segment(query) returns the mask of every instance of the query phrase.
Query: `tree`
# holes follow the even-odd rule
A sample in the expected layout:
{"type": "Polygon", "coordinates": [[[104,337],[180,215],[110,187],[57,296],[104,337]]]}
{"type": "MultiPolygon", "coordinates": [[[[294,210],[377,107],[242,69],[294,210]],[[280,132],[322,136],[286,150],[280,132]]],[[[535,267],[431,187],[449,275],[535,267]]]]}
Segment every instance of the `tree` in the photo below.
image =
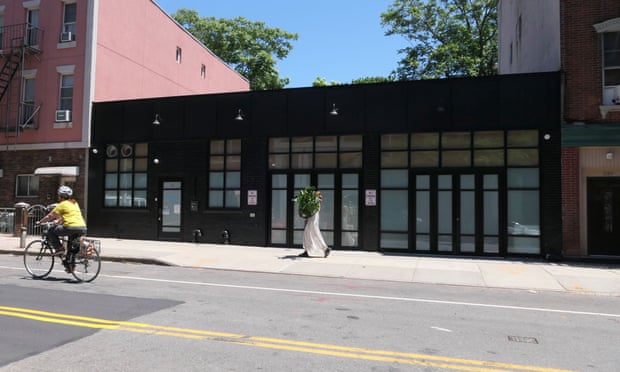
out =
{"type": "Polygon", "coordinates": [[[344,85],[368,84],[373,83],[391,82],[395,80],[393,77],[383,77],[378,76],[374,77],[366,77],[354,79],[349,83],[342,83],[335,81],[327,82],[326,78],[318,77],[313,81],[312,86],[315,87],[331,86],[344,85]]]}
{"type": "Polygon", "coordinates": [[[404,55],[394,73],[399,80],[410,80],[459,76],[483,76],[496,74],[498,57],[496,33],[497,29],[497,0],[395,0],[386,12],[381,14],[381,25],[388,28],[386,35],[401,35],[411,42],[410,46],[398,51],[404,55]]]}
{"type": "Polygon", "coordinates": [[[280,89],[289,83],[289,78],[281,78],[275,66],[278,60],[284,59],[293,48],[291,41],[298,40],[298,34],[290,33],[277,28],[267,28],[264,22],[251,21],[243,17],[237,17],[233,19],[218,19],[214,17],[205,17],[201,18],[195,10],[179,9],[172,17],[220,58],[249,80],[251,90],[280,89]]]}

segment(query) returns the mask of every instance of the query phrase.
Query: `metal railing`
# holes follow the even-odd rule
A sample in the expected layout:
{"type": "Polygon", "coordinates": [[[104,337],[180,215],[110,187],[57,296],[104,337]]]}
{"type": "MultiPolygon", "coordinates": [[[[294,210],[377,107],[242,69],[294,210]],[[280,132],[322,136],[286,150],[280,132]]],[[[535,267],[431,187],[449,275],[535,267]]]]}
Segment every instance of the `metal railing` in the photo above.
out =
{"type": "Polygon", "coordinates": [[[29,24],[16,24],[14,25],[9,25],[0,27],[0,49],[5,53],[10,52],[12,48],[16,48],[25,47],[30,48],[30,51],[39,51],[43,43],[43,37],[44,33],[42,29],[29,24]]]}
{"type": "MultiPolygon", "coordinates": [[[[36,225],[36,222],[48,213],[47,207],[42,205],[32,205],[27,210],[27,235],[41,235],[41,226],[36,225]]],[[[0,233],[8,233],[12,234],[15,233],[15,214],[16,208],[0,208],[0,233]]]]}
{"type": "Polygon", "coordinates": [[[15,208],[0,208],[0,233],[14,233],[14,220],[15,208]]]}

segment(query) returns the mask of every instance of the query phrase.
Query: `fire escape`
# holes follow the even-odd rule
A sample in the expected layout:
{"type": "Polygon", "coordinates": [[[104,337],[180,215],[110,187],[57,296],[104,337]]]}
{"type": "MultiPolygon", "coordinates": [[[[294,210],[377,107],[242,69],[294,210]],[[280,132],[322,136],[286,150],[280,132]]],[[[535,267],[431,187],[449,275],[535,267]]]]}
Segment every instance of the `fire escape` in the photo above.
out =
{"type": "Polygon", "coordinates": [[[3,131],[8,146],[9,142],[8,138],[12,138],[16,141],[22,131],[28,128],[37,129],[37,125],[35,119],[40,107],[27,96],[24,75],[25,59],[30,56],[38,56],[42,51],[40,47],[43,43],[43,30],[28,24],[20,24],[0,27],[0,127],[3,131]]]}

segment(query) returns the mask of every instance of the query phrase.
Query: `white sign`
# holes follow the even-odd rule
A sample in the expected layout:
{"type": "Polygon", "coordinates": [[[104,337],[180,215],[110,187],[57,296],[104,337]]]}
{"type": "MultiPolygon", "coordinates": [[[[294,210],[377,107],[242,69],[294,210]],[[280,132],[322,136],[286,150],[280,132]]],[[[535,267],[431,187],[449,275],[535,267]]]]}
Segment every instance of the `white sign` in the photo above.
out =
{"type": "Polygon", "coordinates": [[[367,189],[369,190],[365,190],[365,205],[368,206],[376,206],[376,190],[372,189],[367,189]]]}
{"type": "Polygon", "coordinates": [[[248,190],[248,205],[257,205],[257,190],[248,190]]]}

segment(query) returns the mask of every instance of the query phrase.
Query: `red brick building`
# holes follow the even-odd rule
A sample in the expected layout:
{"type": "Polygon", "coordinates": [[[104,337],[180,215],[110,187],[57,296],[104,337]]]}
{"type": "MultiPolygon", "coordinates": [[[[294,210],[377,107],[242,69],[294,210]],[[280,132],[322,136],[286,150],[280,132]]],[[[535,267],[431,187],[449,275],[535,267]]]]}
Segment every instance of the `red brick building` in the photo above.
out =
{"type": "Polygon", "coordinates": [[[620,0],[548,0],[532,2],[513,0],[501,0],[499,8],[500,50],[500,72],[505,74],[526,72],[559,71],[563,72],[562,155],[562,216],[563,220],[562,253],[564,257],[595,258],[607,259],[620,257],[620,0]]]}

